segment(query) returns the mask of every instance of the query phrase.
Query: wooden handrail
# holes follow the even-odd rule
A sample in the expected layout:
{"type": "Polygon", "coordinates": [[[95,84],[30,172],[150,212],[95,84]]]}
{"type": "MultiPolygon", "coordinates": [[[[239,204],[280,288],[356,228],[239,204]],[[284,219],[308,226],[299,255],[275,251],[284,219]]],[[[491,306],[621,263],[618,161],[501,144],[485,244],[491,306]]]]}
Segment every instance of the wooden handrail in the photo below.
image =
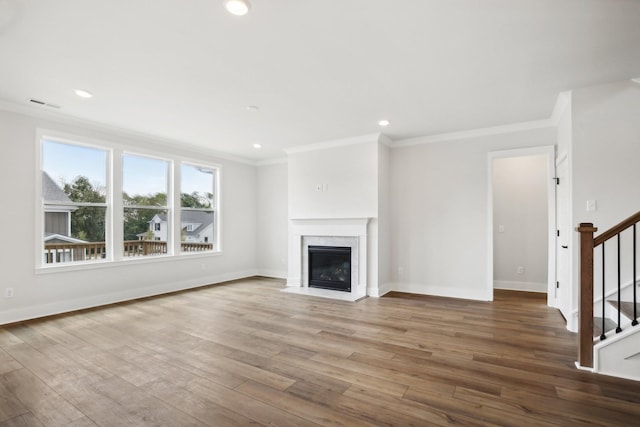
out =
{"type": "Polygon", "coordinates": [[[640,222],[640,211],[633,215],[614,226],[597,236],[594,240],[594,247],[596,247],[637,223],[640,222]]]}

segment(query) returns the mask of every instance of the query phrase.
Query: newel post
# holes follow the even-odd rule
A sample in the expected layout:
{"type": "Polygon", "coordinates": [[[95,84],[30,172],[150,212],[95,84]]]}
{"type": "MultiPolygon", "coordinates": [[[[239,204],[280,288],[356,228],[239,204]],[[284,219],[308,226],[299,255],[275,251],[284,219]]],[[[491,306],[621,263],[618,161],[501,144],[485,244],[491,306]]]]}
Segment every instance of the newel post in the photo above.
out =
{"type": "Polygon", "coordinates": [[[580,234],[580,271],[579,308],[579,348],[578,361],[580,366],[593,368],[593,295],[594,245],[594,234],[597,230],[592,223],[581,223],[577,229],[580,234]]]}

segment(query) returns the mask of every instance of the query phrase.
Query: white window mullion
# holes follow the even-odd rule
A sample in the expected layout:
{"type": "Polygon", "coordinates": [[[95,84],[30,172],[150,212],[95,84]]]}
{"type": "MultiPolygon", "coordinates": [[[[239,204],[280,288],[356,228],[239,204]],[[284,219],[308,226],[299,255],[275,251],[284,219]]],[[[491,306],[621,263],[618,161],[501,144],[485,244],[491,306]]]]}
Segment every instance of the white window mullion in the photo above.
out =
{"type": "Polygon", "coordinates": [[[223,238],[222,235],[222,219],[220,205],[222,187],[221,178],[221,167],[217,167],[214,177],[214,189],[215,193],[214,206],[214,222],[215,226],[214,243],[214,249],[221,252],[223,250],[222,243],[223,238]]]}
{"type": "Polygon", "coordinates": [[[112,153],[112,158],[110,172],[111,170],[111,213],[108,217],[111,221],[110,227],[111,235],[107,242],[111,242],[111,249],[112,259],[117,261],[124,259],[124,232],[123,228],[124,222],[124,205],[122,197],[123,188],[122,177],[122,160],[123,152],[119,149],[114,149],[112,153]]]}
{"type": "Polygon", "coordinates": [[[36,216],[35,233],[36,241],[35,264],[38,268],[46,264],[44,252],[44,242],[45,218],[43,194],[43,188],[42,184],[43,178],[42,152],[43,136],[42,132],[38,129],[37,134],[36,165],[35,191],[36,197],[36,216]]]}
{"type": "Polygon", "coordinates": [[[171,228],[170,232],[172,237],[172,243],[173,254],[177,255],[181,253],[181,242],[182,238],[181,233],[181,199],[180,195],[181,189],[181,175],[178,171],[178,166],[179,162],[174,160],[170,165],[170,181],[168,199],[168,204],[170,207],[171,228]]]}

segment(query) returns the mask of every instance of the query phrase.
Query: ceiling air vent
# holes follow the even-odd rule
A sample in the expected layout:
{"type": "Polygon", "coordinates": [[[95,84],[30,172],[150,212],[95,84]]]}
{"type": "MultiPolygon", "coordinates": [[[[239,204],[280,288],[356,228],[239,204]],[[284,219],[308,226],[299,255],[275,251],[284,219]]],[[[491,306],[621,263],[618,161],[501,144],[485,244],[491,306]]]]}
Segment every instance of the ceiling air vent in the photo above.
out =
{"type": "Polygon", "coordinates": [[[52,108],[59,109],[62,107],[60,106],[55,104],[49,103],[35,99],[30,99],[30,102],[40,105],[46,106],[52,108]]]}

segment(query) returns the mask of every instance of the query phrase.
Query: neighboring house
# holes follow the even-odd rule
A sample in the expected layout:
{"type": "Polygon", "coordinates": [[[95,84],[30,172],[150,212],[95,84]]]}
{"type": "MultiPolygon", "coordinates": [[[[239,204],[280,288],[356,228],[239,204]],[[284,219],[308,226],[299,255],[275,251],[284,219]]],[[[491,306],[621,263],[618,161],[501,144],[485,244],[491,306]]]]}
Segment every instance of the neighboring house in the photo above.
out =
{"type": "Polygon", "coordinates": [[[72,201],[47,173],[43,171],[43,182],[42,193],[45,206],[44,212],[45,216],[44,240],[45,248],[44,256],[47,263],[54,263],[67,262],[84,259],[84,249],[77,248],[73,249],[68,247],[58,248],[45,245],[50,245],[70,243],[86,243],[83,240],[71,237],[71,213],[75,211],[77,207],[69,205],[72,201]]]}
{"type": "MultiPolygon", "coordinates": [[[[214,234],[213,226],[214,224],[214,213],[205,211],[182,211],[181,224],[181,240],[185,242],[200,243],[212,243],[214,234]]],[[[168,223],[166,214],[156,214],[149,222],[149,229],[153,234],[153,240],[167,241],[168,233],[168,223]]],[[[148,232],[138,234],[139,240],[143,240],[148,237],[148,232]]]]}
{"type": "Polygon", "coordinates": [[[71,213],[78,208],[69,205],[72,201],[47,173],[43,171],[43,183],[42,192],[45,205],[45,242],[58,243],[82,243],[82,240],[71,238],[71,213]]]}

